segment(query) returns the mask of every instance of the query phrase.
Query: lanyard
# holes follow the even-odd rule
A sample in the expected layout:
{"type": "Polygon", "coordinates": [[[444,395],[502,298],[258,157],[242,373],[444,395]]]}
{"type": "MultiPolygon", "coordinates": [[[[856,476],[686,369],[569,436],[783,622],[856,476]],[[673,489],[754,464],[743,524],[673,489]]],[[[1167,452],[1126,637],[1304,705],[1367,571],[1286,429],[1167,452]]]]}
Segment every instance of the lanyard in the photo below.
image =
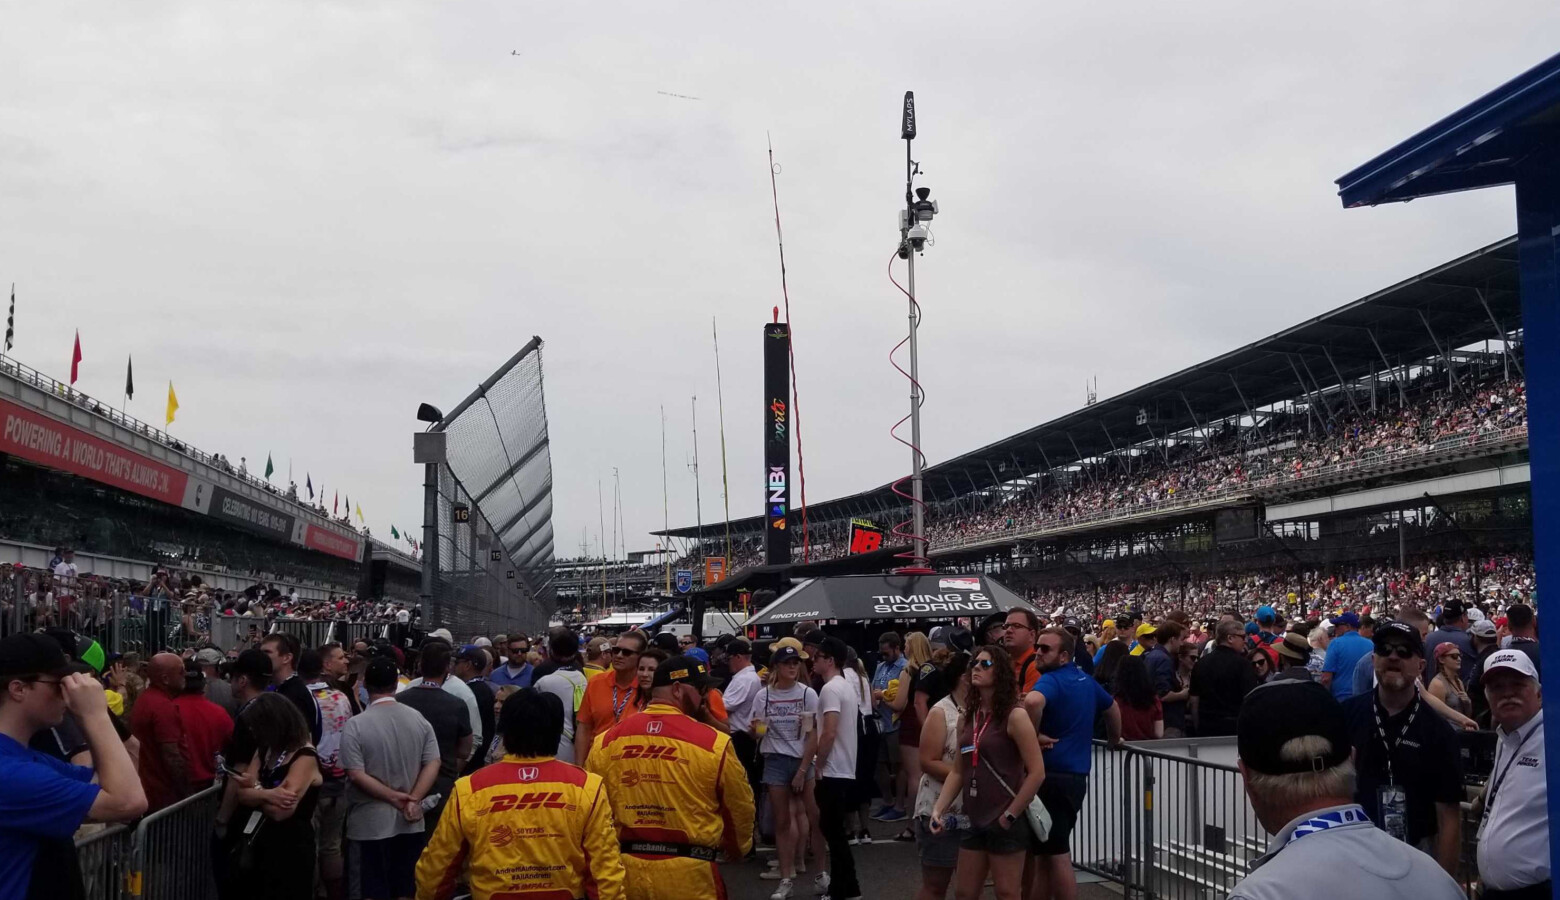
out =
{"type": "Polygon", "coordinates": [[[1309,819],[1296,825],[1285,844],[1286,847],[1305,837],[1334,828],[1358,824],[1368,824],[1370,821],[1363,809],[1357,803],[1348,807],[1323,814],[1309,819]]]}
{"type": "Polygon", "coordinates": [[[1388,741],[1381,713],[1382,707],[1378,698],[1373,704],[1377,733],[1386,752],[1387,782],[1390,786],[1396,784],[1393,771],[1393,758],[1397,749],[1401,744],[1412,725],[1420,708],[1422,702],[1417,693],[1407,719],[1398,733],[1395,740],[1388,741]]]}
{"type": "Polygon", "coordinates": [[[1520,739],[1497,778],[1491,782],[1486,797],[1484,808],[1484,819],[1487,820],[1491,812],[1498,789],[1502,786],[1512,765],[1520,756],[1521,750],[1542,724],[1541,721],[1534,724],[1520,739]]]}
{"type": "Polygon", "coordinates": [[[972,771],[979,768],[979,747],[984,733],[989,729],[993,716],[989,711],[984,725],[979,724],[980,714],[978,710],[972,720],[972,771]]]}
{"type": "Polygon", "coordinates": [[[637,685],[629,688],[621,703],[619,703],[619,686],[614,682],[612,686],[613,696],[612,702],[614,713],[614,722],[619,721],[622,713],[633,696],[637,685]]]}

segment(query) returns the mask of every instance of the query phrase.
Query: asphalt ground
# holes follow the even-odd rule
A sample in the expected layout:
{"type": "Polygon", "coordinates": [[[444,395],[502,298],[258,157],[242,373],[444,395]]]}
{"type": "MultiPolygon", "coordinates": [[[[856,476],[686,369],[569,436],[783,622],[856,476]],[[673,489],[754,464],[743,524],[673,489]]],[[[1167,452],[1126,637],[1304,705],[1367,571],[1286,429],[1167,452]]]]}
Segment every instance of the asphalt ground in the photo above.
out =
{"type": "MultiPolygon", "coordinates": [[[[871,829],[875,841],[870,845],[852,847],[864,900],[912,900],[921,885],[920,866],[913,842],[894,842],[891,838],[902,830],[902,823],[873,822],[871,829]]],[[[764,880],[759,877],[772,853],[759,853],[755,859],[739,865],[723,865],[722,869],[730,900],[767,900],[778,885],[778,881],[764,880]]],[[[1120,891],[1104,884],[1080,884],[1079,900],[1121,900],[1120,891]]],[[[818,870],[815,863],[804,876],[799,874],[791,900],[814,900],[813,878],[818,870]]],[[[982,896],[995,897],[989,887],[982,896]]],[[[953,893],[951,886],[947,896],[952,899],[953,893]]]]}

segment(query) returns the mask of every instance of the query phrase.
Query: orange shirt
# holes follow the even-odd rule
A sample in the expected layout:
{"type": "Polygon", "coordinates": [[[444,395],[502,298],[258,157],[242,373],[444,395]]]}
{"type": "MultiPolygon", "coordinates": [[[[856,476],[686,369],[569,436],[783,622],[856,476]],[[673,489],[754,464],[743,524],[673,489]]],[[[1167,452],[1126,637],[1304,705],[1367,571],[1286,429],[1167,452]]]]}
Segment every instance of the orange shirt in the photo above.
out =
{"type": "Polygon", "coordinates": [[[707,705],[713,717],[723,723],[728,722],[728,712],[723,700],[723,696],[720,690],[712,687],[706,695],[707,705]]]}
{"type": "Polygon", "coordinates": [[[628,715],[637,712],[637,677],[631,687],[625,691],[616,685],[616,671],[609,669],[588,679],[577,715],[577,721],[589,724],[594,735],[600,735],[628,715]]]}

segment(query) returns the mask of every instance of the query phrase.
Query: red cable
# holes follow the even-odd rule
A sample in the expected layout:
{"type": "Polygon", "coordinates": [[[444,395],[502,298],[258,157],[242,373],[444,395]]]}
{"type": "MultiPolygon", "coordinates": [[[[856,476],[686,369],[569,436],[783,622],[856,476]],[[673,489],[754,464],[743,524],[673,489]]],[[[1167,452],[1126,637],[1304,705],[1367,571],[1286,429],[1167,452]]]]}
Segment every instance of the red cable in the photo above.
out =
{"type": "MultiPolygon", "coordinates": [[[[913,525],[913,517],[894,526],[890,534],[912,540],[911,550],[905,553],[896,554],[895,558],[904,559],[924,567],[929,567],[931,560],[916,553],[915,549],[919,542],[926,541],[926,537],[904,529],[906,525],[913,525]]],[[[915,408],[923,406],[926,394],[920,383],[899,365],[894,358],[899,349],[909,342],[909,333],[889,352],[889,361],[896,370],[911,382],[916,398],[915,408]]],[[[888,276],[891,282],[909,299],[918,327],[921,320],[921,308],[915,297],[894,278],[892,271],[893,263],[899,252],[897,247],[888,262],[888,276]]],[[[897,429],[910,419],[912,414],[908,413],[890,428],[889,433],[894,440],[911,449],[924,468],[925,456],[921,448],[897,435],[897,429]]],[[[901,490],[900,485],[913,478],[913,472],[898,479],[889,485],[893,493],[926,511],[929,507],[923,502],[901,490]]]]}
{"type": "Polygon", "coordinates": [[[800,490],[803,549],[803,563],[808,563],[810,556],[810,543],[805,486],[805,469],[801,425],[801,419],[794,350],[794,328],[791,323],[786,272],[783,249],[783,241],[778,204],[775,168],[771,144],[769,151],[773,205],[774,209],[785,312],[789,335],[788,348],[793,398],[793,409],[797,442],[798,477],[800,490]]]}

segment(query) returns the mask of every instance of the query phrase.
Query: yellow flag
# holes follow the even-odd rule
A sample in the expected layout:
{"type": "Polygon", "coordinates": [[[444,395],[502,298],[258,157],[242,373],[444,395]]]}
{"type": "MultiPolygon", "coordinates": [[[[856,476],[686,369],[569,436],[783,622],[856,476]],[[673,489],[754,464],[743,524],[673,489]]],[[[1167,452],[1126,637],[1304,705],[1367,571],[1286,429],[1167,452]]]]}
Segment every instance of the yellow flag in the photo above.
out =
{"type": "Polygon", "coordinates": [[[364,517],[359,503],[355,508],[356,514],[360,521],[360,522],[364,522],[364,517]]]}
{"type": "Polygon", "coordinates": [[[179,404],[171,380],[169,383],[165,425],[171,425],[175,418],[175,413],[179,408],[179,404]]]}

